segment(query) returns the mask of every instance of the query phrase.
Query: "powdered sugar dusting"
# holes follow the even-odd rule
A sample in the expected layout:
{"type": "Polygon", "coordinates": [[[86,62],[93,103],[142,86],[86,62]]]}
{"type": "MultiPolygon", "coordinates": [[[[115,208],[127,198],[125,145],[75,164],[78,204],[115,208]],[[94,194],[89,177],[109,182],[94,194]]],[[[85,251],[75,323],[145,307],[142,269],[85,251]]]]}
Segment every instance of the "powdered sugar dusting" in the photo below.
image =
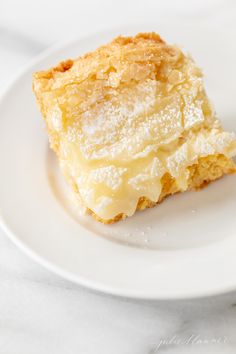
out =
{"type": "Polygon", "coordinates": [[[201,101],[197,100],[197,101],[189,103],[187,103],[183,110],[184,120],[184,125],[186,129],[189,129],[197,125],[197,124],[201,124],[204,120],[204,117],[203,112],[201,106],[201,101]]]}
{"type": "Polygon", "coordinates": [[[156,99],[156,81],[152,80],[148,80],[135,86],[130,89],[124,88],[118,96],[114,96],[108,101],[97,105],[88,112],[85,112],[81,118],[81,133],[79,128],[77,131],[77,138],[81,143],[81,148],[82,152],[87,159],[113,158],[125,152],[132,154],[134,150],[139,150],[137,146],[143,138],[150,139],[149,130],[142,127],[142,136],[140,139],[139,134],[134,134],[135,128],[139,128],[141,121],[138,117],[148,116],[148,113],[153,109],[156,99]]]}
{"type": "Polygon", "coordinates": [[[120,186],[122,182],[122,178],[121,177],[127,170],[127,168],[118,168],[112,165],[111,165],[92,170],[89,177],[90,177],[93,182],[100,183],[104,183],[110,188],[114,190],[115,190],[120,186]]]}

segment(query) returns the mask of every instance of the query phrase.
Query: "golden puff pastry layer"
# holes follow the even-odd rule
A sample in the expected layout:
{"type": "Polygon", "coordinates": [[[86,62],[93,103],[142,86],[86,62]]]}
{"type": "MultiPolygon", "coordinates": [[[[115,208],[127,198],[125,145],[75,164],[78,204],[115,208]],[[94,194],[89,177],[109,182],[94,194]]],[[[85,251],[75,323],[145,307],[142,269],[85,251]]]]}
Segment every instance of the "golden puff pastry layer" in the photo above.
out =
{"type": "Polygon", "coordinates": [[[168,195],[192,189],[196,189],[228,173],[232,173],[236,170],[232,158],[236,153],[236,139],[233,133],[224,132],[212,108],[204,89],[201,71],[190,56],[186,56],[179,48],[166,44],[156,33],[142,33],[132,37],[118,37],[108,44],[75,60],[68,60],[49,70],[40,72],[34,74],[33,87],[39,106],[46,123],[51,146],[58,156],[61,168],[76,197],[96,219],[105,223],[110,223],[134,214],[136,210],[154,206],[168,195]]]}

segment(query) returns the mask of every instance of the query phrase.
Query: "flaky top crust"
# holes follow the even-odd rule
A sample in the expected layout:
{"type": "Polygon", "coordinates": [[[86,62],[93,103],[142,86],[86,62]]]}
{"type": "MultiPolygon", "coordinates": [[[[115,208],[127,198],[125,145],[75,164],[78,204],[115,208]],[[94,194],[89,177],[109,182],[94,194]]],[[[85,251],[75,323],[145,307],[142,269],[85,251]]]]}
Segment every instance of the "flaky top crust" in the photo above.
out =
{"type": "MultiPolygon", "coordinates": [[[[158,34],[153,33],[140,33],[133,37],[126,37],[120,36],[116,38],[109,43],[100,47],[94,51],[86,54],[73,60],[69,59],[61,62],[56,66],[46,71],[40,71],[33,74],[33,89],[36,96],[39,107],[45,119],[49,134],[51,147],[58,153],[59,136],[55,130],[50,128],[48,117],[52,115],[51,111],[58,105],[63,108],[65,101],[73,100],[76,91],[76,114],[78,118],[84,112],[89,112],[96,102],[96,105],[108,100],[125,87],[141,82],[147,79],[161,81],[166,74],[160,69],[169,65],[177,67],[182,65],[184,55],[177,47],[168,45],[164,42],[158,34]]],[[[63,121],[64,129],[71,123],[63,121]]],[[[71,107],[75,106],[74,102],[71,107]]]]}
{"type": "MultiPolygon", "coordinates": [[[[70,59],[61,62],[56,66],[46,71],[39,71],[34,74],[33,86],[36,94],[41,90],[49,90],[55,88],[59,88],[66,84],[76,82],[77,84],[87,79],[98,80],[105,78],[106,73],[115,72],[120,74],[120,82],[127,80],[127,71],[134,71],[134,75],[130,78],[135,80],[135,68],[132,64],[143,64],[146,66],[151,65],[159,66],[163,62],[167,62],[176,61],[176,57],[182,53],[175,47],[167,45],[157,33],[151,33],[140,33],[133,37],[127,37],[119,36],[106,45],[100,47],[94,51],[86,54],[74,60],[70,59]]],[[[112,82],[110,86],[115,86],[112,82]]]]}

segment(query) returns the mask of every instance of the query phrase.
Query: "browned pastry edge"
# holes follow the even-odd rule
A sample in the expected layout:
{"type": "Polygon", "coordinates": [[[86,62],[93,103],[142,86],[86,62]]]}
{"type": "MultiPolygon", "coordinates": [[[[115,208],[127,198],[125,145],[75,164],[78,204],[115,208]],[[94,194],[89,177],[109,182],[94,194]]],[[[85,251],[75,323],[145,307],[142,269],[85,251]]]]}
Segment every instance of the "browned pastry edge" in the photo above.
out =
{"type": "MultiPolygon", "coordinates": [[[[155,32],[146,32],[140,33],[134,36],[119,36],[115,38],[110,42],[97,48],[96,50],[89,52],[81,56],[74,59],[68,59],[64,61],[59,62],[56,66],[52,67],[48,70],[35,72],[33,75],[34,79],[49,79],[53,78],[54,74],[58,72],[62,73],[67,71],[73,66],[74,62],[83,59],[92,59],[96,55],[102,53],[105,49],[109,48],[113,45],[118,45],[121,47],[130,44],[137,44],[140,40],[158,42],[165,45],[165,41],[155,32]]],[[[103,54],[106,55],[108,54],[103,54]]]]}
{"type": "MultiPolygon", "coordinates": [[[[51,79],[54,75],[54,73],[59,72],[63,73],[64,72],[65,72],[71,68],[73,66],[74,62],[72,59],[67,59],[67,60],[59,62],[57,65],[47,70],[43,71],[39,71],[34,73],[33,76],[34,79],[51,79]]],[[[34,89],[34,83],[33,85],[33,89],[35,93],[36,93],[34,89]]]]}

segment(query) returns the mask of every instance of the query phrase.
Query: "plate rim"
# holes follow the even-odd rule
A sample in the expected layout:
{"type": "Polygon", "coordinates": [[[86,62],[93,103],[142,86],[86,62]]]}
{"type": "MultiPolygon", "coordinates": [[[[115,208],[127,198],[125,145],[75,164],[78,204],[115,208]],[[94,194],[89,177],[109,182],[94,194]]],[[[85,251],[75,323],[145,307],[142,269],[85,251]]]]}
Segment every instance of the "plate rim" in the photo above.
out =
{"type": "MultiPolygon", "coordinates": [[[[10,228],[5,221],[0,208],[0,226],[4,232],[14,244],[32,259],[43,266],[45,268],[63,278],[79,285],[101,293],[106,293],[111,295],[137,299],[164,300],[170,300],[191,299],[200,298],[223,294],[228,293],[236,289],[236,283],[223,289],[219,286],[218,290],[207,290],[202,289],[197,293],[193,295],[187,293],[166,295],[161,296],[157,294],[148,294],[146,293],[142,294],[135,292],[119,289],[113,286],[109,287],[101,282],[91,281],[77,274],[76,275],[51,262],[39,255],[18,237],[10,228]]],[[[1,94],[0,99],[0,107],[7,98],[17,82],[34,66],[38,64],[49,56],[62,49],[66,46],[72,45],[74,43],[89,38],[100,35],[107,34],[108,30],[112,32],[123,29],[124,31],[128,29],[131,30],[144,25],[145,24],[137,24],[112,27],[86,35],[77,36],[69,40],[65,40],[54,45],[44,50],[29,61],[10,81],[1,94]]],[[[149,28],[152,24],[150,22],[148,26],[149,28]]],[[[176,23],[180,23],[182,21],[176,21],[176,23]]],[[[209,27],[211,26],[204,25],[204,27],[209,27]]],[[[195,23],[193,26],[198,27],[195,23]]]]}
{"type": "Polygon", "coordinates": [[[170,294],[161,296],[156,294],[148,294],[144,293],[142,294],[125,289],[125,292],[118,288],[106,285],[101,282],[91,281],[79,275],[74,275],[70,272],[65,270],[59,266],[58,266],[47,260],[43,257],[39,255],[16,236],[11,230],[5,222],[1,214],[0,215],[0,226],[9,239],[25,254],[31,259],[35,262],[40,265],[45,269],[50,271],[60,277],[75,284],[83,287],[89,290],[102,294],[107,294],[112,296],[132,299],[141,300],[175,301],[176,300],[192,300],[227,294],[234,291],[236,288],[236,284],[225,288],[220,288],[217,290],[201,290],[193,295],[185,294],[170,294]]]}

